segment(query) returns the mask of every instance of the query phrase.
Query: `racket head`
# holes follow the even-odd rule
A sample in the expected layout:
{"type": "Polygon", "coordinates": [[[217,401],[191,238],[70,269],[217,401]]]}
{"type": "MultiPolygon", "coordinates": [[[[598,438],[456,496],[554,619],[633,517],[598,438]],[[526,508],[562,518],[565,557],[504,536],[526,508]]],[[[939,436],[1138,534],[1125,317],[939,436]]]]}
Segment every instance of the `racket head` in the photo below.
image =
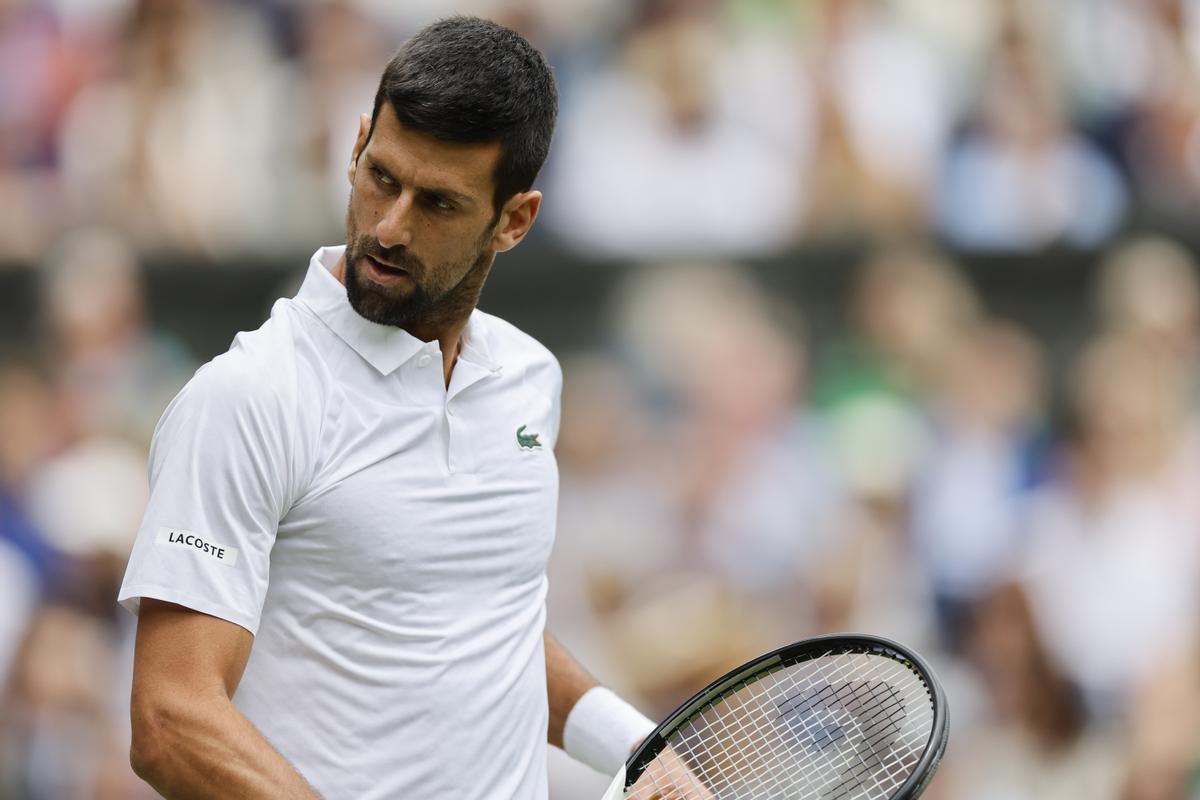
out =
{"type": "MultiPolygon", "coordinates": [[[[677,709],[636,749],[625,766],[622,792],[605,796],[624,797],[669,747],[709,783],[727,779],[718,766],[696,769],[696,760],[721,758],[778,762],[791,758],[810,762],[793,784],[774,783],[771,796],[820,800],[913,800],[923,792],[937,769],[948,741],[948,710],[945,695],[932,670],[920,656],[896,642],[866,634],[835,634],[808,639],[774,650],[735,669],[709,684],[677,709]],[[769,746],[760,741],[747,751],[714,746],[727,723],[745,704],[747,696],[772,717],[769,726],[761,714],[752,732],[738,729],[741,736],[775,739],[769,746]],[[840,751],[856,741],[861,764],[856,765],[840,751]],[[817,785],[815,773],[842,771],[817,785]]],[[[721,800],[759,796],[752,787],[743,793],[728,786],[712,793],[721,800]]],[[[687,800],[694,796],[684,791],[680,796],[687,800]]],[[[713,796],[697,791],[696,798],[713,796]]]]}

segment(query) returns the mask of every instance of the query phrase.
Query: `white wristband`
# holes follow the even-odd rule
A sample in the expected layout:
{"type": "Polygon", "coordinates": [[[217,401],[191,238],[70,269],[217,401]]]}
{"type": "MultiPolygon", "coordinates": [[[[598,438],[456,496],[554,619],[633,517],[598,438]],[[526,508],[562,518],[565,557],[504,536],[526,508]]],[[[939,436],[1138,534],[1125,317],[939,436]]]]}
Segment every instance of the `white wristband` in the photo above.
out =
{"type": "Polygon", "coordinates": [[[607,775],[613,775],[624,765],[634,749],[657,725],[607,688],[598,685],[587,691],[578,701],[567,716],[564,729],[564,750],[573,758],[607,775]]]}

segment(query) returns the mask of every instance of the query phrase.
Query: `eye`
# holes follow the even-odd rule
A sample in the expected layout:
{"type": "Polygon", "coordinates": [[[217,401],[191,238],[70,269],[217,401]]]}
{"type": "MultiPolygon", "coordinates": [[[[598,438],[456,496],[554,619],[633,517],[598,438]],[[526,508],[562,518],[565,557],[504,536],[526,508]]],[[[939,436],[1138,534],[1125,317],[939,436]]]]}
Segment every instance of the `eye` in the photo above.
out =
{"type": "Polygon", "coordinates": [[[378,167],[372,167],[371,171],[376,181],[382,185],[390,187],[396,185],[396,181],[387,173],[378,167]]]}
{"type": "Polygon", "coordinates": [[[453,211],[457,208],[453,203],[444,197],[434,194],[428,194],[427,199],[428,205],[439,211],[448,212],[453,211]]]}

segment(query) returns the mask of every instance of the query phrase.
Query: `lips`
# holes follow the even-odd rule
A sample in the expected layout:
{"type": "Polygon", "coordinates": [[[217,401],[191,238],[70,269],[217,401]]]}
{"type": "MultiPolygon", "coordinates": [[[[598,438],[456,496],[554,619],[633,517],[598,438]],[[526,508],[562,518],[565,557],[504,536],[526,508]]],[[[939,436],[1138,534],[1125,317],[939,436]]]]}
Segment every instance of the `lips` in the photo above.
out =
{"type": "Polygon", "coordinates": [[[387,281],[405,278],[411,279],[410,274],[405,270],[380,261],[367,254],[364,258],[373,277],[382,281],[387,281]]]}

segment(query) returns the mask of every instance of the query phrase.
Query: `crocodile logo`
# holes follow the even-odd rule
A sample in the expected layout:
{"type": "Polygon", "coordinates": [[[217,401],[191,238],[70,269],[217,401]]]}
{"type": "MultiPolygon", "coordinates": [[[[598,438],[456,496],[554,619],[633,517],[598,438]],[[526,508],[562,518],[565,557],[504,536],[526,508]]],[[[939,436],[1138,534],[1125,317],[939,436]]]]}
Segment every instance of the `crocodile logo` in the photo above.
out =
{"type": "Polygon", "coordinates": [[[526,425],[522,425],[516,431],[516,437],[520,449],[540,449],[542,445],[538,438],[539,434],[535,433],[525,434],[526,425]]]}

